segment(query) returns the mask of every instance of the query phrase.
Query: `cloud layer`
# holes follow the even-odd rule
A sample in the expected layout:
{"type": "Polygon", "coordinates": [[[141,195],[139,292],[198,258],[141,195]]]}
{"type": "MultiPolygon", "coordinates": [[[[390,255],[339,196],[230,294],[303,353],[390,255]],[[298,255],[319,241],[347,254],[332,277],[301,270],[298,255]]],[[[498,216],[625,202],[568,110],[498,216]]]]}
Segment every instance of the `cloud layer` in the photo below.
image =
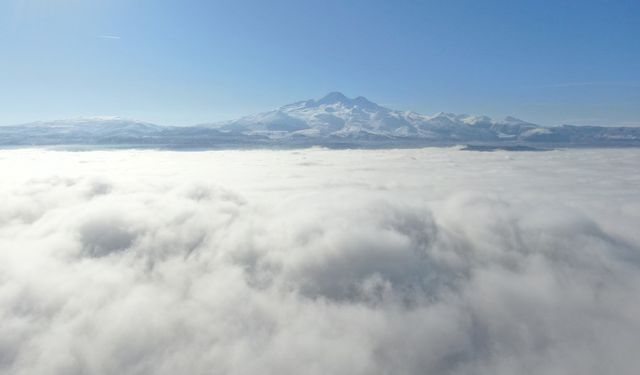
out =
{"type": "Polygon", "coordinates": [[[0,150],[0,372],[8,374],[435,374],[635,374],[640,366],[640,231],[640,152],[636,150],[581,150],[540,153],[474,153],[451,149],[344,151],[315,149],[300,151],[225,151],[184,153],[151,151],[69,152],[34,150],[0,150]]]}

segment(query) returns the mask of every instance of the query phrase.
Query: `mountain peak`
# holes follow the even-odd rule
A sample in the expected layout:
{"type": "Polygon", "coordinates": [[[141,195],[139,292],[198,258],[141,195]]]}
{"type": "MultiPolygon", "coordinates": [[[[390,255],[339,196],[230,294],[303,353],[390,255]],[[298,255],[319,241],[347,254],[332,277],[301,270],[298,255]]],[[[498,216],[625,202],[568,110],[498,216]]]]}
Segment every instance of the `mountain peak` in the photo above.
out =
{"type": "Polygon", "coordinates": [[[343,94],[339,92],[331,92],[316,102],[319,104],[332,104],[340,102],[345,102],[350,100],[343,94]]]}
{"type": "Polygon", "coordinates": [[[366,98],[362,96],[359,96],[353,99],[348,97],[343,94],[339,92],[332,92],[317,101],[312,101],[313,104],[317,106],[322,105],[326,105],[341,104],[347,107],[356,107],[356,106],[372,110],[381,109],[378,105],[370,101],[366,98]]]}

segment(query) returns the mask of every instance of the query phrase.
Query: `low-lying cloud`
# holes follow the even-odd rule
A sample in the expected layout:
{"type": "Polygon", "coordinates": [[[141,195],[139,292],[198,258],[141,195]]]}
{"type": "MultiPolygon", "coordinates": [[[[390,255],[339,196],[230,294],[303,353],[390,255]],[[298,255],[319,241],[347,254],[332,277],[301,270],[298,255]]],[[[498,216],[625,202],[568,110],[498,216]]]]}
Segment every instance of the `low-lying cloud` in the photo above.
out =
{"type": "Polygon", "coordinates": [[[640,366],[640,231],[640,150],[583,150],[540,153],[477,153],[446,149],[358,151],[302,150],[298,151],[224,151],[183,153],[152,151],[66,152],[35,150],[0,150],[0,373],[9,374],[635,374],[640,366]]]}

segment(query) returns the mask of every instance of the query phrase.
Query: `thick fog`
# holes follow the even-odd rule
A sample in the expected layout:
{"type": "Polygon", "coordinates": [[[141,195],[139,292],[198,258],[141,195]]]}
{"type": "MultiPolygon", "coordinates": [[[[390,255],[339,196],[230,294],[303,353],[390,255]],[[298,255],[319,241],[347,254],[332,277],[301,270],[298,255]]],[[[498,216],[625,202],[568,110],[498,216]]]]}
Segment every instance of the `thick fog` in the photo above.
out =
{"type": "Polygon", "coordinates": [[[320,149],[289,151],[212,151],[208,152],[0,150],[0,374],[603,374],[639,374],[640,359],[640,150],[581,150],[526,153],[484,153],[437,148],[417,150],[335,151],[320,149]]]}

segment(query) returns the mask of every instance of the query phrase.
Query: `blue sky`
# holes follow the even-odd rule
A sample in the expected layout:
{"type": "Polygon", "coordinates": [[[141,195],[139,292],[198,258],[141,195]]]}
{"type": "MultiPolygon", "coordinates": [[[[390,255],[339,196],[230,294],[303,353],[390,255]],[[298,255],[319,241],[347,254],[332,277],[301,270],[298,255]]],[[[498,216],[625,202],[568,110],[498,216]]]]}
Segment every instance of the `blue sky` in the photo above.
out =
{"type": "Polygon", "coordinates": [[[197,0],[1,0],[0,5],[0,125],[89,115],[115,115],[171,125],[186,125],[217,120],[268,110],[297,100],[320,97],[330,91],[341,91],[350,96],[362,95],[383,105],[430,114],[441,111],[502,116],[511,115],[546,125],[567,123],[606,125],[640,125],[640,1],[419,1],[397,0],[379,1],[197,0]]]}

